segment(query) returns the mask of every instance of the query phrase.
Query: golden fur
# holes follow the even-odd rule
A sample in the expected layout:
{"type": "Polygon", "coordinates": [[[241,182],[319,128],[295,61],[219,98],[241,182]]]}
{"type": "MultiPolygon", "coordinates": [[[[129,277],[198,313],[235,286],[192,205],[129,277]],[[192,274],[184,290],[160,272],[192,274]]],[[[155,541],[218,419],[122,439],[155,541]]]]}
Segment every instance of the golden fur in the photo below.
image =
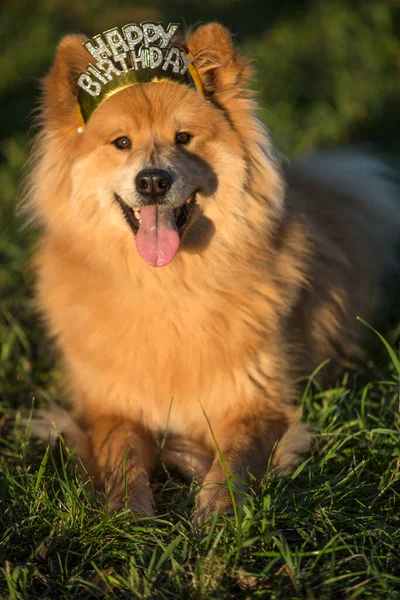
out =
{"type": "Polygon", "coordinates": [[[230,510],[229,491],[222,485],[227,477],[215,446],[213,434],[238,487],[246,483],[249,472],[261,479],[273,452],[273,464],[284,470],[292,467],[310,442],[307,428],[300,422],[297,382],[300,375],[307,374],[324,359],[338,361],[342,354],[358,355],[359,328],[354,315],[369,317],[376,301],[377,272],[389,251],[391,240],[383,242],[366,221],[355,217],[360,211],[375,212],[356,198],[329,198],[329,194],[304,193],[300,190],[301,176],[292,171],[292,189],[286,193],[282,176],[272,156],[268,136],[255,115],[256,106],[247,87],[250,71],[247,62],[238,55],[225,28],[215,24],[199,27],[186,41],[207,91],[207,100],[185,86],[170,82],[151,83],[125,89],[102,104],[79,134],[76,107],[76,75],[85,68],[88,60],[80,36],[69,36],[60,43],[54,65],[44,81],[42,128],[35,150],[35,164],[27,186],[29,193],[27,207],[42,223],[43,232],[35,257],[38,303],[60,351],[64,381],[74,423],[69,434],[99,485],[105,486],[113,507],[124,505],[126,475],[129,506],[139,513],[151,514],[154,509],[148,475],[165,437],[162,460],[203,481],[195,517],[199,522],[218,505],[220,510],[230,510]],[[152,268],[139,257],[132,234],[112,193],[128,193],[138,169],[162,159],[201,181],[196,213],[173,262],[164,268],[152,268]],[[172,145],[178,127],[194,134],[188,148],[178,152],[172,145]],[[134,140],[131,152],[118,152],[110,142],[123,134],[134,140]]]}

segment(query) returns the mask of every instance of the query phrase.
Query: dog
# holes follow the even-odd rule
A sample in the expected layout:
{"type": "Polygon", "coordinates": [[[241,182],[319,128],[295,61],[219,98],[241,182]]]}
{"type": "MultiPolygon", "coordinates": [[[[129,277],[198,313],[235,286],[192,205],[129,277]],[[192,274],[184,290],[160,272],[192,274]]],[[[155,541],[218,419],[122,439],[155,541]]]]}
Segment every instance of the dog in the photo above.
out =
{"type": "Polygon", "coordinates": [[[41,129],[35,144],[23,209],[41,225],[41,237],[33,259],[37,275],[36,298],[50,335],[56,343],[69,411],[55,411],[48,418],[74,446],[97,486],[106,490],[110,505],[116,509],[126,505],[138,515],[153,515],[155,510],[150,480],[151,468],[157,459],[202,483],[193,520],[202,524],[214,511],[230,514],[251,480],[261,481],[269,465],[284,473],[291,470],[310,445],[311,433],[301,419],[299,381],[326,359],[333,370],[343,362],[364,359],[363,326],[355,320],[358,314],[369,322],[382,301],[381,284],[383,276],[397,270],[396,251],[400,228],[400,206],[392,169],[379,159],[356,151],[328,152],[284,165],[279,162],[267,132],[257,116],[257,105],[248,84],[252,69],[234,46],[228,30],[213,22],[191,31],[179,42],[191,58],[203,91],[167,78],[125,86],[102,101],[84,125],[77,111],[78,77],[90,61],[81,36],[69,35],[60,42],[53,66],[43,82],[41,129]]]}

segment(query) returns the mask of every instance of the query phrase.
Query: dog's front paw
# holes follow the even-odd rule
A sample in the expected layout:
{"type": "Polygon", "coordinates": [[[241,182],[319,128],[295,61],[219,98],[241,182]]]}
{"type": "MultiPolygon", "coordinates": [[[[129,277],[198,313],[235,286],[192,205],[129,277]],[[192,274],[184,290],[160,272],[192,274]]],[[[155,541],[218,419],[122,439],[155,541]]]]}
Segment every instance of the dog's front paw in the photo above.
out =
{"type": "Polygon", "coordinates": [[[133,486],[125,493],[115,490],[111,491],[108,496],[108,507],[110,512],[119,511],[127,508],[133,512],[137,517],[153,517],[155,514],[155,509],[153,496],[151,488],[149,484],[143,484],[145,485],[133,486]]]}
{"type": "MultiPolygon", "coordinates": [[[[214,484],[214,485],[203,488],[198,497],[198,504],[193,515],[193,523],[197,526],[201,526],[211,519],[217,513],[220,515],[226,515],[232,517],[235,515],[235,510],[233,506],[231,494],[228,488],[224,485],[220,485],[214,484]]],[[[241,502],[237,495],[234,495],[234,501],[237,509],[239,510],[241,502]]]]}
{"type": "Polygon", "coordinates": [[[150,517],[155,517],[155,512],[154,505],[139,499],[132,500],[128,498],[124,499],[120,499],[108,498],[108,502],[107,506],[110,513],[120,511],[125,509],[129,509],[135,516],[143,518],[150,517]]]}

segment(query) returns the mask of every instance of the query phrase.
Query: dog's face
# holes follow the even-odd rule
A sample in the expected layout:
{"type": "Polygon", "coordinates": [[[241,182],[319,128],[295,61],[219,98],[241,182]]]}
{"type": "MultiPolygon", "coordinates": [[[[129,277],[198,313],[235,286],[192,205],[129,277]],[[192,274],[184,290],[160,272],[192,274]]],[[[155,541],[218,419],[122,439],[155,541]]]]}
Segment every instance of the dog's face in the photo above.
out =
{"type": "Polygon", "coordinates": [[[111,232],[116,229],[135,240],[137,251],[143,260],[153,266],[163,266],[171,262],[179,250],[185,250],[202,235],[218,229],[219,206],[240,195],[246,184],[246,153],[243,143],[243,132],[239,133],[233,121],[246,104],[244,84],[248,77],[248,65],[236,55],[227,31],[218,25],[200,27],[186,42],[207,92],[204,97],[188,86],[167,80],[137,85],[121,90],[100,104],[83,128],[79,127],[76,108],[77,98],[76,75],[87,67],[88,55],[79,36],[70,36],[61,41],[53,68],[45,81],[45,122],[52,140],[56,139],[59,148],[64,147],[69,159],[63,157],[68,180],[70,209],[69,218],[81,223],[87,218],[111,232]]]}
{"type": "Polygon", "coordinates": [[[135,236],[136,246],[141,257],[152,266],[163,266],[172,261],[182,242],[190,243],[190,228],[197,219],[203,218],[207,203],[212,202],[219,185],[217,170],[224,152],[231,155],[230,169],[237,172],[242,161],[240,147],[219,111],[196,92],[183,85],[165,81],[133,86],[116,94],[102,104],[95,112],[82,133],[81,154],[72,167],[72,178],[74,193],[81,197],[85,196],[90,176],[90,192],[97,190],[95,197],[100,209],[107,210],[111,202],[118,210],[118,221],[113,224],[124,228],[130,236],[135,236]]]}

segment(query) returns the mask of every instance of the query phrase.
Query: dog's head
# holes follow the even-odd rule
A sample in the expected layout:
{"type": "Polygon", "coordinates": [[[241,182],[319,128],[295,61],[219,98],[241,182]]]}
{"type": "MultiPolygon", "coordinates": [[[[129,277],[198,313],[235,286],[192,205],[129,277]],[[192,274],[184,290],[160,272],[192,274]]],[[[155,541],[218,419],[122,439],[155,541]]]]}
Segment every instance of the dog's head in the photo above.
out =
{"type": "MultiPolygon", "coordinates": [[[[204,87],[204,96],[185,84],[164,80],[131,86],[119,91],[100,104],[83,128],[77,113],[78,76],[88,65],[88,55],[81,36],[69,36],[61,40],[53,67],[44,81],[43,135],[41,141],[41,151],[44,155],[41,178],[42,192],[37,191],[37,197],[49,226],[71,225],[78,231],[84,224],[121,233],[125,236],[135,237],[137,252],[151,266],[162,266],[171,262],[179,249],[185,250],[212,238],[228,211],[246,213],[245,193],[252,181],[251,168],[259,168],[262,162],[260,146],[264,142],[254,118],[252,102],[246,86],[250,72],[248,63],[238,55],[226,29],[216,23],[200,27],[182,43],[190,52],[204,87]]],[[[265,196],[277,195],[273,178],[265,196]]]]}

